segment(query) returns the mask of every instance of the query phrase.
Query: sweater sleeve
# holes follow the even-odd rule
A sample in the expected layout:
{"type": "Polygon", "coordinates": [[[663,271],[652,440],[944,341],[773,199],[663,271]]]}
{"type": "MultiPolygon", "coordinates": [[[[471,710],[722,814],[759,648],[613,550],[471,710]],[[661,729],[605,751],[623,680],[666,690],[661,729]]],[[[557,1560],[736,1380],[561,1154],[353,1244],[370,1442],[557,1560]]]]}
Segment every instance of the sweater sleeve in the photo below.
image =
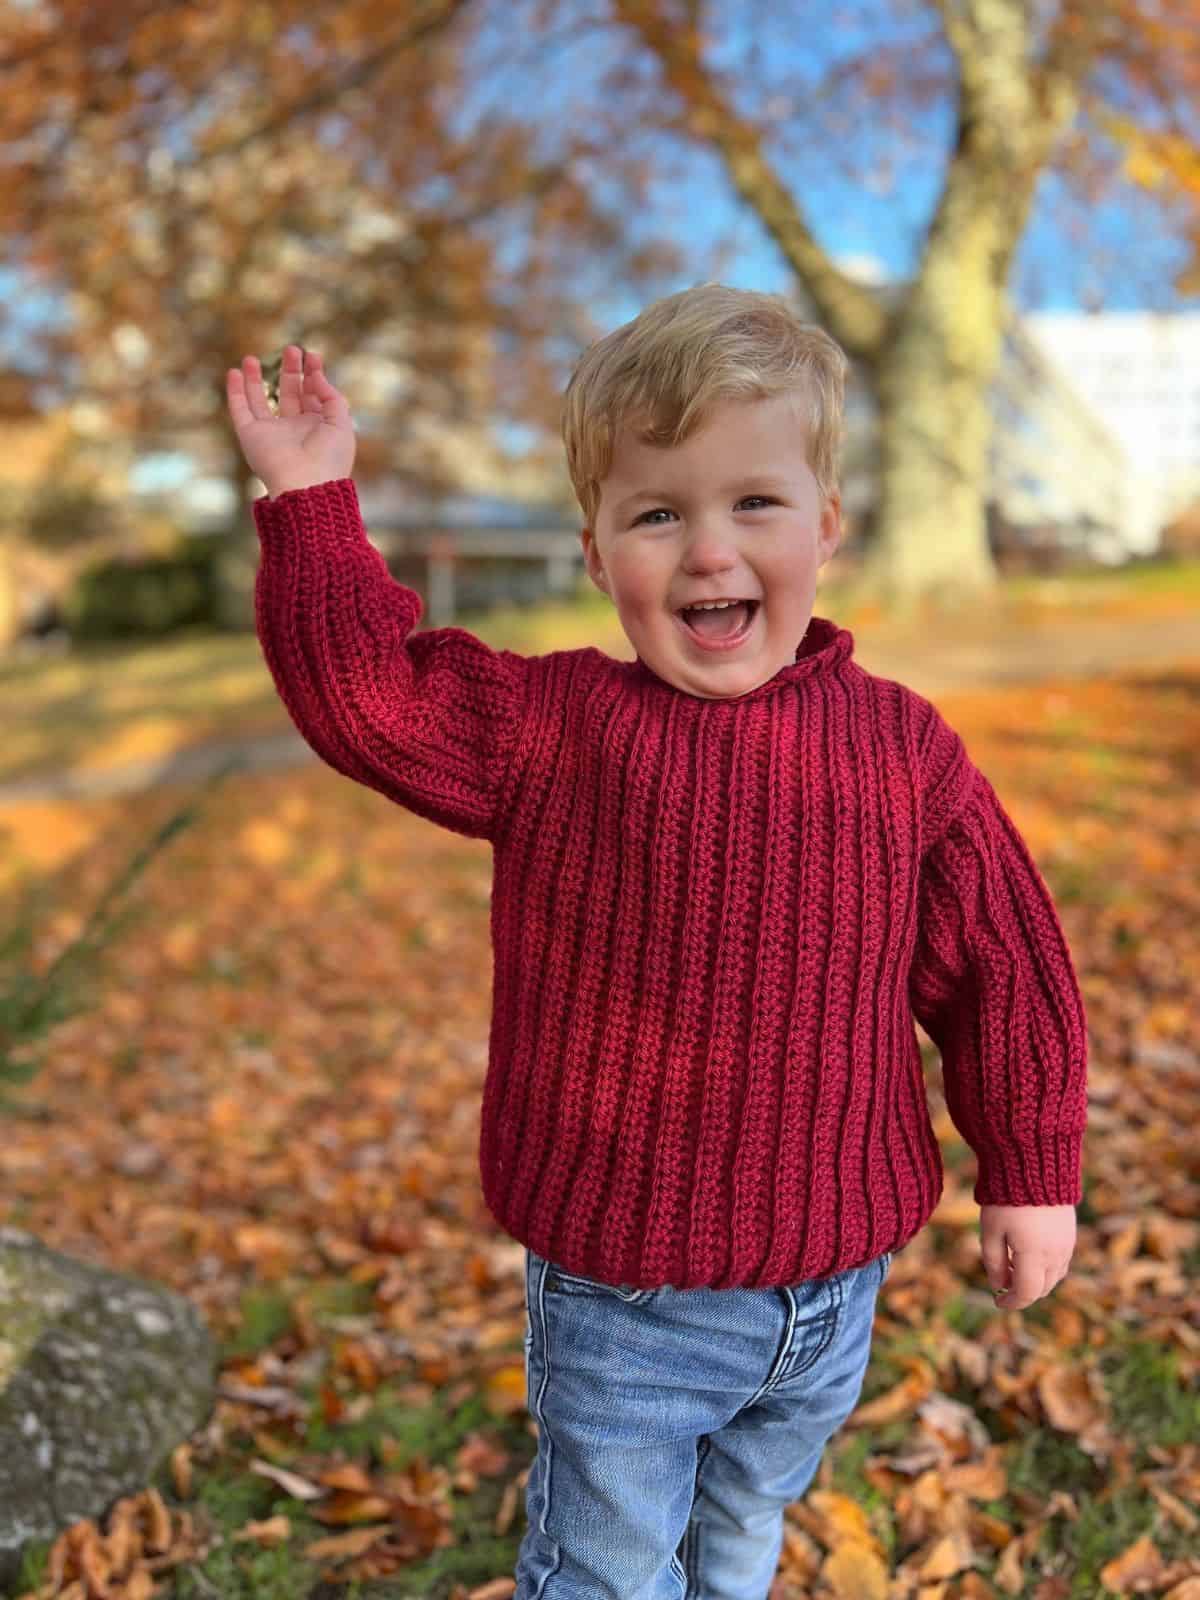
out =
{"type": "Polygon", "coordinates": [[[1087,1029],[1082,997],[1056,908],[1027,846],[987,778],[969,761],[956,734],[939,741],[950,755],[942,770],[957,772],[957,802],[947,817],[945,784],[935,789],[935,804],[942,812],[933,841],[923,855],[918,896],[918,928],[908,988],[913,1013],[940,1051],[947,1106],[952,1121],[976,1155],[978,1167],[974,1198],[980,1204],[1029,1205],[1078,1204],[1082,1197],[1082,1145],[1087,1113],[1087,1029]]]}
{"type": "Polygon", "coordinates": [[[392,578],[381,555],[368,541],[353,480],[346,478],[255,500],[252,509],[261,547],[254,596],[257,635],[281,699],[304,740],[333,768],[436,823],[469,836],[494,839],[520,734],[528,689],[528,659],[506,650],[494,650],[463,628],[445,627],[413,633],[424,609],[419,593],[392,578]]]}

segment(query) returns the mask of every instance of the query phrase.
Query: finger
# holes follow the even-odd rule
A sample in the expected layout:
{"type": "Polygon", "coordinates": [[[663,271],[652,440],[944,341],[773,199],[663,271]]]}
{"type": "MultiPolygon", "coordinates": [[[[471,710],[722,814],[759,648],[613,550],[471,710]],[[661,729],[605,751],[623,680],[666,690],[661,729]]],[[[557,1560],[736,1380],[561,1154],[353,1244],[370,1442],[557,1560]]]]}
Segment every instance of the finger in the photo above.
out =
{"type": "Polygon", "coordinates": [[[328,379],[321,364],[321,356],[317,353],[311,353],[312,366],[308,376],[308,382],[319,403],[321,411],[328,422],[342,422],[349,416],[349,404],[345,397],[328,379]]]}
{"type": "Polygon", "coordinates": [[[1008,1292],[997,1302],[1003,1309],[1018,1310],[1026,1308],[1040,1297],[1045,1280],[1045,1267],[1019,1254],[1015,1258],[1008,1292]]]}
{"type": "Polygon", "coordinates": [[[1011,1286],[1012,1274],[1008,1249],[1003,1236],[993,1238],[987,1238],[982,1241],[981,1252],[988,1281],[993,1291],[1011,1286]]]}
{"type": "Polygon", "coordinates": [[[227,405],[236,430],[253,423],[254,417],[247,402],[243,374],[240,368],[229,368],[226,375],[227,385],[227,405]]]}
{"type": "Polygon", "coordinates": [[[242,362],[242,372],[247,402],[254,420],[273,420],[273,414],[269,407],[262,379],[260,362],[256,356],[246,355],[242,362]]]}
{"type": "Polygon", "coordinates": [[[305,350],[304,355],[303,396],[303,408],[306,413],[319,414],[323,413],[323,401],[316,391],[315,379],[319,376],[324,378],[323,370],[320,365],[320,355],[312,350],[305,350]]]}
{"type": "Polygon", "coordinates": [[[299,346],[290,344],[285,347],[282,358],[279,386],[279,415],[284,416],[297,416],[303,411],[302,396],[304,380],[302,350],[299,346]]]}

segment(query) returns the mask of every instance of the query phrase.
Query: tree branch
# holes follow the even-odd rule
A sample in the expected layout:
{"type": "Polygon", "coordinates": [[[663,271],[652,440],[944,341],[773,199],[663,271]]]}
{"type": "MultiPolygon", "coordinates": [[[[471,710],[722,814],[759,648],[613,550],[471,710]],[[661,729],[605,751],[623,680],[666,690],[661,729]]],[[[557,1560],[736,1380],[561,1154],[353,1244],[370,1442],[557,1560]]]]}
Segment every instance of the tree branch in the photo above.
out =
{"type": "Polygon", "coordinates": [[[397,55],[428,39],[445,28],[470,4],[470,0],[424,0],[419,5],[420,15],[400,33],[352,65],[346,73],[327,77],[310,93],[297,101],[286,104],[256,127],[214,148],[198,152],[198,161],[206,162],[220,156],[239,153],[251,144],[281,131],[307,115],[341,99],[350,91],[368,82],[397,55]]]}
{"type": "Polygon", "coordinates": [[[810,295],[822,320],[851,356],[872,366],[883,346],[888,314],[877,297],[840,271],[813,234],[791,193],[782,184],[762,151],[760,131],[740,115],[720,91],[698,53],[693,35],[663,19],[657,0],[613,0],[616,17],[634,30],[657,57],[665,78],[687,107],[686,125],[721,154],[733,184],[762,221],[810,295]]]}

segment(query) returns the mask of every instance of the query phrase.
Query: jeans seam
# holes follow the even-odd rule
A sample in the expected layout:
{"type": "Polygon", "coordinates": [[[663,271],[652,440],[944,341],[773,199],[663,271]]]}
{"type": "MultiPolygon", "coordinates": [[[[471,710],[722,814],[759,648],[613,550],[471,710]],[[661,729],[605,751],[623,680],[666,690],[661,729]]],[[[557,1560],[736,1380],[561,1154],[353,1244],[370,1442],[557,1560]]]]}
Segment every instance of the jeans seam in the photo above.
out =
{"type": "Polygon", "coordinates": [[[788,1372],[787,1381],[808,1371],[828,1349],[834,1338],[839,1327],[844,1300],[843,1282],[840,1276],[836,1276],[829,1281],[832,1292],[833,1304],[823,1324],[823,1337],[817,1348],[804,1363],[788,1372]]]}
{"type": "MultiPolygon", "coordinates": [[[[683,1541],[683,1565],[685,1584],[683,1600],[698,1600],[702,1593],[699,1587],[700,1525],[690,1513],[683,1541]]],[[[698,1497],[703,1469],[711,1453],[711,1442],[709,1434],[700,1436],[697,1447],[697,1463],[693,1486],[692,1505],[693,1512],[698,1497]]]]}
{"type": "MultiPolygon", "coordinates": [[[[562,1551],[557,1539],[549,1533],[547,1524],[551,1508],[551,1496],[553,1453],[553,1439],[541,1409],[540,1394],[536,1401],[527,1384],[527,1398],[538,1426],[539,1436],[538,1449],[542,1448],[543,1437],[545,1442],[541,1488],[542,1503],[539,1518],[539,1531],[554,1549],[555,1557],[553,1564],[547,1567],[537,1591],[537,1597],[543,1593],[547,1583],[561,1568],[562,1551]]],[[[536,1294],[529,1295],[527,1275],[527,1294],[530,1304],[530,1316],[535,1300],[543,1333],[542,1346],[544,1368],[540,1387],[543,1394],[549,1382],[551,1360],[543,1299],[543,1288],[547,1270],[546,1263],[539,1263],[534,1269],[533,1275],[536,1281],[536,1294]]]]}

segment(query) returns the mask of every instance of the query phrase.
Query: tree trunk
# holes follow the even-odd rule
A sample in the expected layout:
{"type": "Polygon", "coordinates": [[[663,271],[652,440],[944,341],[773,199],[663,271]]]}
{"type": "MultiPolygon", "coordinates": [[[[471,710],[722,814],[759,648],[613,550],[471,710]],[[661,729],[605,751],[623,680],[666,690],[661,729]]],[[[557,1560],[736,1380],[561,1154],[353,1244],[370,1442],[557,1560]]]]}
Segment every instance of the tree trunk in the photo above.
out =
{"type": "Polygon", "coordinates": [[[864,563],[864,587],[889,606],[911,614],[928,601],[936,608],[985,595],[998,580],[985,529],[992,427],[991,383],[1000,360],[1007,309],[1006,283],[1012,256],[1023,232],[1039,162],[1013,138],[1001,142],[1001,155],[969,120],[960,127],[960,151],[969,152],[980,142],[986,150],[952,164],[919,270],[893,322],[876,366],[880,461],[876,535],[864,563]]]}
{"type": "Polygon", "coordinates": [[[955,291],[941,294],[929,283],[916,284],[911,303],[878,370],[879,444],[878,500],[872,545],[864,560],[863,585],[888,606],[913,611],[925,597],[937,604],[986,593],[997,577],[985,529],[991,428],[989,385],[1001,349],[1001,297],[990,284],[961,282],[955,291]]]}
{"type": "Polygon", "coordinates": [[[864,557],[862,587],[901,611],[986,592],[998,581],[986,532],[991,384],[1002,346],[1009,265],[1024,230],[1037,178],[1059,137],[1076,115],[1081,84],[1112,21],[1110,6],[1062,6],[1046,28],[1026,0],[933,0],[959,68],[955,142],[920,264],[902,305],[893,311],[837,266],[764,153],[762,128],[739,112],[701,58],[700,7],[689,7],[689,28],[660,0],[615,0],[616,14],[656,54],[667,82],[684,103],[686,128],[722,156],[731,182],[774,239],[815,305],[817,316],[872,381],[879,410],[879,467],[873,537],[864,557]]]}

